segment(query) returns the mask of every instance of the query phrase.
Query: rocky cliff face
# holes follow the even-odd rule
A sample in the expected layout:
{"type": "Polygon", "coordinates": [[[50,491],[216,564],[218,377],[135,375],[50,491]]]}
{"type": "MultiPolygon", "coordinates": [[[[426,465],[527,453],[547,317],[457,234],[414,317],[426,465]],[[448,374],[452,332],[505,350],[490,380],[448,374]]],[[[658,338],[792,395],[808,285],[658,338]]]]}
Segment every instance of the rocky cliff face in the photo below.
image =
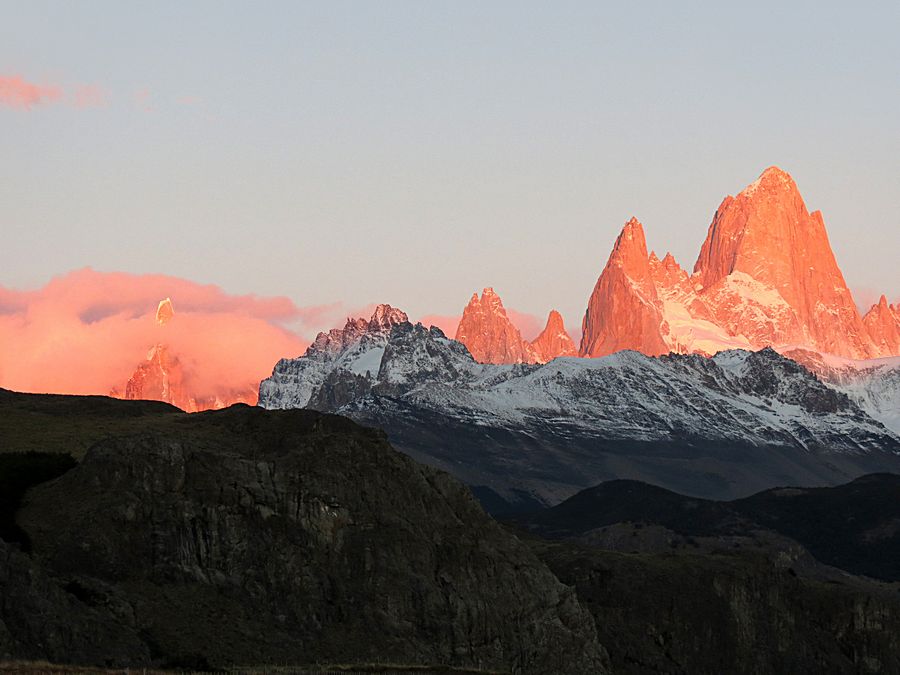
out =
{"type": "Polygon", "coordinates": [[[536,363],[538,358],[530,343],[523,339],[519,331],[509,319],[499,296],[490,287],[484,289],[480,298],[474,293],[465,309],[457,329],[455,339],[465,345],[477,362],[484,363],[504,364],[509,363],[536,363]]]}
{"type": "Polygon", "coordinates": [[[900,468],[900,438],[867,413],[856,400],[822,383],[801,366],[768,348],[759,352],[729,351],[710,358],[693,355],[674,355],[655,358],[628,351],[597,359],[560,358],[543,365],[498,365],[477,363],[461,343],[446,338],[440,330],[402,322],[387,332],[364,336],[339,354],[310,353],[299,359],[281,361],[260,388],[260,405],[271,408],[309,407],[340,413],[385,429],[396,446],[415,458],[451,472],[464,481],[511,501],[554,503],[589,485],[618,476],[650,480],[682,492],[718,498],[742,496],[789,480],[799,484],[827,484],[845,481],[867,472],[900,468]]]}
{"type": "Polygon", "coordinates": [[[659,299],[653,279],[642,224],[633,217],[625,225],[617,240],[607,263],[590,297],[582,327],[583,335],[580,350],[582,356],[592,357],[608,355],[620,350],[631,349],[652,356],[668,353],[668,348],[662,337],[663,318],[659,299]]]}
{"type": "Polygon", "coordinates": [[[582,492],[558,506],[522,516],[515,523],[518,532],[565,583],[573,584],[596,618],[598,630],[611,655],[615,673],[822,673],[890,673],[900,669],[900,601],[895,590],[900,571],[897,555],[900,539],[895,523],[900,512],[900,476],[879,473],[833,488],[777,488],[732,503],[698,500],[635,481],[611,481],[582,492]]]}
{"type": "Polygon", "coordinates": [[[102,440],[88,452],[81,464],[58,479],[31,489],[17,519],[31,541],[32,558],[6,557],[0,545],[0,653],[13,658],[58,656],[46,644],[79,645],[61,660],[135,667],[155,664],[203,669],[266,664],[367,663],[437,664],[518,672],[605,673],[605,654],[597,642],[593,623],[576,598],[524,546],[485,515],[467,490],[448,475],[420,465],[390,448],[381,432],[361,428],[345,419],[307,411],[274,412],[242,406],[172,420],[170,432],[151,427],[139,435],[102,440]],[[23,611],[44,606],[79,618],[81,628],[53,636],[56,624],[13,621],[23,611]]]}
{"type": "Polygon", "coordinates": [[[900,306],[887,303],[886,295],[882,295],[877,303],[870,308],[863,318],[863,322],[878,352],[883,355],[894,354],[900,355],[900,306]]]}
{"type": "MultiPolygon", "coordinates": [[[[165,332],[156,336],[162,340],[149,349],[145,360],[139,363],[125,385],[124,392],[116,387],[110,392],[110,396],[132,400],[151,400],[169,403],[188,412],[224,408],[236,403],[257,404],[258,387],[254,382],[241,389],[226,389],[221,387],[215,394],[198,394],[192,383],[191,373],[165,342],[165,332]]],[[[173,320],[175,312],[172,300],[167,297],[158,304],[155,319],[157,326],[163,328],[173,320]]]]}
{"type": "Polygon", "coordinates": [[[778,167],[770,167],[753,183],[735,197],[726,197],[715,214],[694,269],[695,281],[705,293],[727,284],[735,273],[746,275],[769,293],[775,293],[792,311],[782,313],[763,296],[751,311],[775,309],[776,313],[764,312],[767,322],[753,321],[745,308],[721,299],[714,313],[721,323],[733,323],[755,345],[806,344],[827,353],[854,358],[866,358],[876,355],[830,247],[821,212],[809,213],[793,179],[778,167]]]}
{"type": "Polygon", "coordinates": [[[690,277],[669,254],[661,262],[653,253],[648,256],[642,228],[634,218],[625,225],[590,298],[584,321],[580,354],[599,357],[625,348],[652,355],[672,352],[713,354],[723,349],[736,348],[760,349],[769,345],[779,350],[801,346],[820,352],[857,359],[898,354],[895,314],[889,307],[879,307],[865,323],[860,316],[833,255],[820,211],[809,213],[791,176],[776,167],[770,167],[753,183],[735,197],[726,197],[716,212],[690,277]]]}
{"type": "Polygon", "coordinates": [[[577,348],[565,329],[562,316],[555,310],[551,310],[544,329],[536,339],[530,342],[523,339],[519,331],[509,318],[500,298],[492,288],[485,288],[480,298],[474,293],[464,311],[456,332],[456,340],[465,345],[476,361],[489,364],[545,363],[557,357],[577,355],[577,348]]]}
{"type": "Polygon", "coordinates": [[[739,550],[717,555],[674,552],[658,554],[616,553],[585,546],[531,541],[531,545],[563,582],[574,586],[595,618],[601,638],[609,648],[614,672],[626,674],[669,673],[793,673],[814,675],[820,673],[892,673],[900,669],[900,611],[895,592],[856,586],[849,577],[829,584],[799,578],[795,571],[739,550]]]}
{"type": "Polygon", "coordinates": [[[555,309],[549,313],[545,328],[531,344],[539,363],[545,363],[562,356],[577,356],[577,348],[565,328],[563,318],[555,309]]]}

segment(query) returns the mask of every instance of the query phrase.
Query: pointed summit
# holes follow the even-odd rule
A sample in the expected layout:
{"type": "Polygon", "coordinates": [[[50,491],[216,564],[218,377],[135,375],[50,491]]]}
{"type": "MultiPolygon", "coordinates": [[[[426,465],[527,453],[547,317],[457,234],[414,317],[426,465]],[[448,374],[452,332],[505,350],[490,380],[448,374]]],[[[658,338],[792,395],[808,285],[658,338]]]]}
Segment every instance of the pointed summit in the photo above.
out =
{"type": "Polygon", "coordinates": [[[616,264],[620,266],[631,276],[641,276],[647,273],[649,260],[643,226],[637,218],[632,217],[624,225],[614,245],[608,264],[616,264]]]}
{"type": "Polygon", "coordinates": [[[788,173],[776,167],[770,167],[754,182],[734,197],[726,197],[715,214],[694,269],[693,281],[715,307],[716,322],[735,334],[742,333],[755,345],[804,344],[825,352],[853,358],[867,358],[873,355],[873,348],[832,251],[820,212],[809,213],[794,181],[788,173]]]}
{"type": "Polygon", "coordinates": [[[160,325],[165,325],[174,315],[174,309],[173,304],[170,298],[168,297],[159,302],[156,313],[156,322],[160,325]]]}
{"type": "Polygon", "coordinates": [[[882,294],[878,302],[870,308],[863,318],[863,322],[870,337],[879,351],[879,354],[884,356],[900,354],[900,312],[897,307],[888,304],[886,296],[882,294]]]}
{"type": "Polygon", "coordinates": [[[406,313],[387,304],[378,304],[369,320],[368,327],[370,331],[376,331],[389,329],[395,325],[408,322],[408,317],[406,313]]]}
{"type": "Polygon", "coordinates": [[[504,364],[519,363],[535,363],[537,358],[530,344],[522,339],[520,332],[510,321],[500,298],[491,287],[485,287],[480,298],[475,293],[465,308],[457,330],[455,339],[465,345],[475,360],[482,363],[504,364]]]}
{"type": "Polygon", "coordinates": [[[544,363],[561,356],[577,356],[577,348],[565,328],[563,318],[557,310],[550,310],[545,328],[541,333],[531,344],[539,362],[544,363]]]}
{"type": "MultiPolygon", "coordinates": [[[[616,241],[605,268],[601,274],[590,297],[582,326],[583,334],[579,353],[583,356],[602,356],[624,349],[634,349],[649,355],[665,354],[669,351],[663,340],[661,304],[655,287],[642,224],[633,216],[624,226],[616,241]]],[[[657,259],[653,265],[660,265],[657,259]]]]}

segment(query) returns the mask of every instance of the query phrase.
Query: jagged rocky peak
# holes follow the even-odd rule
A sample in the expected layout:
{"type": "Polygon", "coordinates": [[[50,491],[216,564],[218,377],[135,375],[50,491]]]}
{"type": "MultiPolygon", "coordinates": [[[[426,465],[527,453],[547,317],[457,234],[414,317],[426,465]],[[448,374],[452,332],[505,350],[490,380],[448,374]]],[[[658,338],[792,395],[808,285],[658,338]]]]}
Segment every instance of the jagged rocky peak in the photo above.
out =
{"type": "Polygon", "coordinates": [[[370,331],[383,330],[388,330],[395,325],[408,322],[408,315],[404,312],[387,304],[379,304],[376,307],[369,321],[368,327],[370,331]]]}
{"type": "MultiPolygon", "coordinates": [[[[821,213],[808,211],[795,182],[787,172],[771,166],[753,183],[733,198],[727,196],[715,214],[694,269],[694,280],[703,288],[745,285],[745,291],[737,296],[729,292],[728,305],[745,298],[745,305],[753,305],[753,313],[772,324],[767,334],[754,326],[748,332],[755,347],[765,340],[767,344],[804,344],[826,352],[852,358],[866,358],[876,355],[831,248],[821,213]]],[[[746,312],[736,315],[733,307],[727,307],[728,317],[720,316],[720,320],[752,320],[746,312]]]]}
{"type": "Polygon", "coordinates": [[[307,354],[318,352],[334,355],[339,354],[348,347],[358,342],[365,335],[389,332],[392,326],[408,322],[408,317],[406,313],[388,304],[378,304],[369,319],[362,317],[353,318],[348,317],[344,327],[332,329],[326,332],[320,332],[307,350],[307,354]]]}
{"type": "MultiPolygon", "coordinates": [[[[116,386],[109,393],[110,397],[132,400],[154,400],[169,403],[189,412],[224,408],[236,403],[257,404],[257,388],[255,383],[247,383],[246,387],[227,390],[221,389],[213,393],[197,393],[196,380],[163,338],[158,335],[156,344],[149,349],[145,358],[138,363],[125,385],[124,392],[116,386]]],[[[175,314],[172,298],[167,297],[158,303],[154,319],[157,325],[165,327],[172,321],[175,314]]]]}
{"type": "Polygon", "coordinates": [[[900,305],[889,305],[885,295],[881,295],[879,302],[873,305],[863,317],[863,322],[872,340],[881,353],[887,355],[900,354],[900,305]]]}
{"type": "Polygon", "coordinates": [[[625,349],[632,349],[650,355],[660,355],[670,351],[663,339],[662,325],[663,321],[658,295],[652,277],[651,265],[642,224],[633,216],[624,226],[618,237],[605,267],[598,280],[590,297],[582,326],[582,340],[579,352],[581,356],[592,357],[603,356],[625,349]]]}
{"type": "Polygon", "coordinates": [[[538,360],[530,343],[523,339],[520,332],[510,320],[499,296],[492,287],[485,287],[480,298],[475,292],[465,308],[454,338],[465,345],[476,361],[483,363],[503,364],[524,363],[534,363],[538,360]]]}
{"type": "Polygon", "coordinates": [[[577,356],[577,348],[565,328],[563,316],[555,309],[550,311],[545,327],[540,334],[531,344],[539,362],[544,363],[548,362],[555,358],[565,356],[577,356]]]}
{"type": "Polygon", "coordinates": [[[174,315],[174,309],[172,301],[168,296],[166,298],[160,301],[157,308],[156,319],[157,324],[164,325],[168,323],[174,315]]]}
{"type": "Polygon", "coordinates": [[[788,173],[773,165],[736,196],[725,196],[713,219],[690,278],[669,253],[661,260],[652,252],[648,257],[643,227],[634,217],[625,224],[591,295],[585,315],[580,353],[584,356],[600,356],[628,348],[652,355],[674,352],[712,354],[727,348],[760,349],[770,345],[783,350],[798,346],[847,358],[862,359],[900,354],[900,337],[895,343],[893,318],[898,314],[885,302],[863,323],[831,249],[821,212],[808,212],[797,185],[788,173]]]}
{"type": "Polygon", "coordinates": [[[617,239],[607,265],[615,264],[623,268],[630,277],[636,279],[644,278],[649,271],[650,265],[643,226],[636,217],[631,217],[625,224],[617,239]]]}

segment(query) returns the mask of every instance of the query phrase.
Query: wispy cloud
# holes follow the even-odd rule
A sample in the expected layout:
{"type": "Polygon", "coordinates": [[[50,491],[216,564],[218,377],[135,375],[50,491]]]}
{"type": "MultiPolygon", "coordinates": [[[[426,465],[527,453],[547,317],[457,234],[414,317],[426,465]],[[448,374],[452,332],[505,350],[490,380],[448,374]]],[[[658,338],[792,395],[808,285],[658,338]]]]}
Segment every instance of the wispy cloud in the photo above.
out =
{"type": "Polygon", "coordinates": [[[72,91],[71,100],[73,106],[80,109],[104,107],[109,103],[108,93],[98,85],[90,84],[75,86],[72,91]]]}
{"type": "Polygon", "coordinates": [[[16,75],[8,76],[0,75],[0,104],[12,108],[27,110],[39,105],[60,101],[64,95],[61,86],[50,84],[39,84],[27,81],[20,76],[16,75]]]}

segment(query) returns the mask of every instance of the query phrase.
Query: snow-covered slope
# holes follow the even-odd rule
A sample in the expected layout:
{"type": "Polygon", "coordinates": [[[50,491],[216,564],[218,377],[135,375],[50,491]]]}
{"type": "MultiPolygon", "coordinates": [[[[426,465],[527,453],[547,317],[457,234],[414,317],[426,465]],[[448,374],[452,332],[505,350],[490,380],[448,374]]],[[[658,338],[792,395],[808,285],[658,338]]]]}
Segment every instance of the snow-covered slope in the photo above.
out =
{"type": "Polygon", "coordinates": [[[630,350],[599,358],[558,358],[546,364],[489,365],[477,363],[461,343],[449,339],[439,330],[395,318],[386,325],[358,320],[317,340],[304,357],[279,362],[271,377],[260,385],[260,405],[270,408],[309,407],[343,414],[385,428],[395,445],[420,460],[451,471],[473,486],[482,486],[505,499],[552,503],[587,485],[615,477],[638,478],[703,496],[733,497],[775,485],[836,483],[875,470],[900,471],[900,437],[860,407],[863,396],[856,390],[851,395],[823,383],[802,366],[772,350],[722,352],[712,358],[695,355],[646,356],[630,350]]]}
{"type": "Polygon", "coordinates": [[[892,357],[864,360],[856,360],[822,354],[801,349],[785,350],[785,355],[798,362],[817,375],[819,379],[845,394],[854,401],[873,418],[900,436],[900,357],[892,357]]]}
{"type": "Polygon", "coordinates": [[[824,384],[794,362],[769,349],[754,352],[735,350],[720,353],[712,359],[695,355],[646,356],[629,350],[597,359],[560,358],[543,365],[492,365],[476,363],[461,344],[446,338],[439,329],[399,322],[390,329],[364,333],[337,353],[313,349],[300,359],[281,361],[260,388],[260,405],[271,408],[314,406],[350,413],[371,404],[380,395],[470,423],[513,428],[550,427],[601,434],[608,438],[656,440],[691,437],[736,441],[758,445],[776,444],[857,452],[900,445],[897,436],[863,411],[850,397],[824,384]]]}

